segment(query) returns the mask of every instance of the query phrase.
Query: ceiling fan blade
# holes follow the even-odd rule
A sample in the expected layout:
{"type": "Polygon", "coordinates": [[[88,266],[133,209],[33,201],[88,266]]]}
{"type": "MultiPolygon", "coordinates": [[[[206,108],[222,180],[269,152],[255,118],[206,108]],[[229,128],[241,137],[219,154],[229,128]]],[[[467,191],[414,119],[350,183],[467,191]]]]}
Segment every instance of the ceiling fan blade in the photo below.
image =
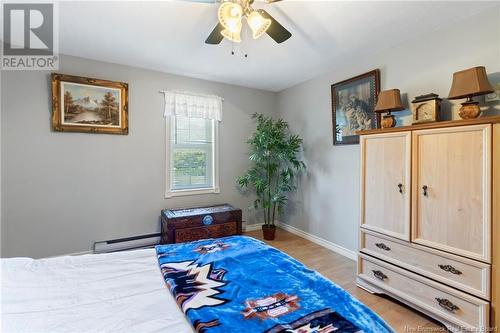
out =
{"type": "Polygon", "coordinates": [[[259,13],[264,17],[270,19],[272,22],[270,26],[266,32],[268,35],[278,43],[281,43],[289,39],[292,35],[290,32],[277,21],[268,13],[264,10],[262,9],[258,9],[259,13]]]}
{"type": "Polygon", "coordinates": [[[222,36],[221,32],[224,28],[222,24],[218,23],[208,37],[205,42],[206,44],[210,44],[215,45],[220,44],[224,37],[222,36]]]}

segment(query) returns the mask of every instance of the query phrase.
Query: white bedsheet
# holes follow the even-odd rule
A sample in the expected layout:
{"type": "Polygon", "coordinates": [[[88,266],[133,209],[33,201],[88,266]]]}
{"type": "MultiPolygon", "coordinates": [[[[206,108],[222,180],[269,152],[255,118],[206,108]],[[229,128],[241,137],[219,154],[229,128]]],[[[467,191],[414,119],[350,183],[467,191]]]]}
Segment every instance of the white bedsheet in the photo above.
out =
{"type": "Polygon", "coordinates": [[[36,260],[28,258],[1,259],[1,332],[7,332],[127,332],[152,332],[193,333],[192,329],[165,285],[158,265],[154,249],[141,250],[97,255],[67,256],[36,260]]]}

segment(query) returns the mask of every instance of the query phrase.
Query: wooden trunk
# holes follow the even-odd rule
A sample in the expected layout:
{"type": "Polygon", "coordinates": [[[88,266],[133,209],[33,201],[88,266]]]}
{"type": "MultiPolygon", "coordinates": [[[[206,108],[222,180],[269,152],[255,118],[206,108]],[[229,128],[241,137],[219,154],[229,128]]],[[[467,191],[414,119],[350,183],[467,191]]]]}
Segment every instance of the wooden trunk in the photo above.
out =
{"type": "Polygon", "coordinates": [[[201,239],[225,237],[225,236],[238,235],[242,233],[242,211],[228,204],[214,206],[183,209],[166,209],[161,212],[161,244],[187,242],[201,239]]]}

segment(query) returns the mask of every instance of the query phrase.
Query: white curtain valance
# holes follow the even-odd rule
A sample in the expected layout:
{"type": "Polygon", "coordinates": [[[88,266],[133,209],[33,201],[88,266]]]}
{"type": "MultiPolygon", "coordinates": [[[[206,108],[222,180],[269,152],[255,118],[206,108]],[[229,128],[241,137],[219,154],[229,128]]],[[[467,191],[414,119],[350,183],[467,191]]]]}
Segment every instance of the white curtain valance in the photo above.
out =
{"type": "Polygon", "coordinates": [[[187,92],[167,91],[160,91],[164,93],[165,101],[165,108],[164,115],[165,117],[172,116],[184,116],[192,118],[215,119],[213,120],[222,121],[222,103],[223,99],[221,97],[212,95],[205,95],[187,92]]]}

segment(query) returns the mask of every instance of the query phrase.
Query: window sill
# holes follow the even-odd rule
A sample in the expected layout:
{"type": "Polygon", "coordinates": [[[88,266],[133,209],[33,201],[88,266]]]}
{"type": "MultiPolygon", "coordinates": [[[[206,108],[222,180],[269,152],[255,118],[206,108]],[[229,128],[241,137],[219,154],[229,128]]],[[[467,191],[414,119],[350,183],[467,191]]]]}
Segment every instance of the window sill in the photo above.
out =
{"type": "Polygon", "coordinates": [[[219,187],[214,187],[216,188],[195,189],[179,190],[171,191],[167,191],[165,194],[165,198],[169,198],[183,196],[201,195],[206,194],[216,194],[220,193],[220,191],[219,187]]]}

